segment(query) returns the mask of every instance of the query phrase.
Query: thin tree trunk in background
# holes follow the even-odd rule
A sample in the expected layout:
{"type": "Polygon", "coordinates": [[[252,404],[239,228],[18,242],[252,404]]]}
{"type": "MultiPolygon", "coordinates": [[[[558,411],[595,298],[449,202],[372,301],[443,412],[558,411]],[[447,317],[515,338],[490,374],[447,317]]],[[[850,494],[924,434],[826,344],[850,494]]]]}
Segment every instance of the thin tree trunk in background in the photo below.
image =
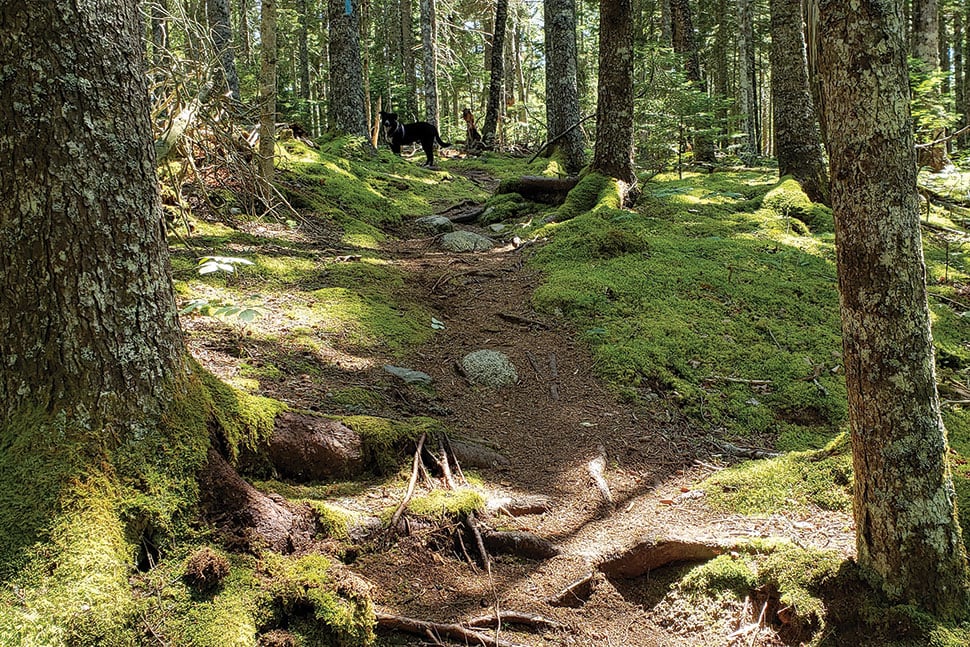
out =
{"type": "Polygon", "coordinates": [[[939,20],[939,7],[938,0],[912,0],[912,23],[910,49],[911,56],[922,62],[923,71],[928,73],[940,68],[939,48],[940,35],[939,20]]]}
{"type": "Polygon", "coordinates": [[[958,129],[966,124],[966,116],[963,111],[965,92],[964,59],[963,50],[964,46],[964,18],[962,9],[958,8],[953,12],[953,60],[954,82],[954,101],[955,111],[960,115],[957,124],[958,129]]]}
{"type": "Polygon", "coordinates": [[[229,0],[206,0],[206,11],[213,44],[221,63],[222,81],[220,94],[224,94],[227,89],[234,102],[241,101],[239,78],[237,74],[231,29],[229,0]]]}
{"type": "Polygon", "coordinates": [[[547,142],[569,131],[547,149],[550,156],[556,151],[561,152],[567,173],[577,173],[585,164],[587,142],[582,128],[571,128],[581,120],[578,92],[577,71],[576,0],[544,0],[544,11],[546,67],[546,102],[547,142]]]}
{"type": "Polygon", "coordinates": [[[672,45],[673,32],[672,27],[671,0],[660,0],[661,14],[661,37],[663,45],[672,45]]]}
{"type": "Polygon", "coordinates": [[[633,77],[634,61],[632,7],[631,0],[600,0],[600,11],[599,78],[597,112],[597,132],[592,169],[620,181],[626,196],[635,190],[637,182],[633,163],[634,141],[634,108],[633,77]]]}
{"type": "Polygon", "coordinates": [[[947,462],[947,442],[937,393],[923,251],[920,235],[915,153],[911,122],[902,1],[860,0],[848,4],[842,0],[820,0],[822,47],[820,63],[826,100],[843,340],[854,470],[854,510],[858,564],[871,583],[894,602],[908,603],[944,617],[959,617],[967,612],[967,560],[954,502],[954,488],[947,462]]]}
{"type": "Polygon", "coordinates": [[[491,44],[490,71],[490,80],[486,114],[481,133],[485,145],[490,148],[494,147],[496,143],[499,116],[504,102],[504,48],[508,9],[508,0],[497,0],[491,44]]]}
{"type": "Polygon", "coordinates": [[[439,124],[439,111],[437,77],[437,54],[436,21],[434,0],[420,0],[420,8],[421,31],[423,48],[423,65],[425,108],[425,120],[435,125],[439,124]]]}
{"type": "Polygon", "coordinates": [[[804,38],[801,0],[770,0],[771,44],[770,56],[771,66],[771,81],[775,150],[781,176],[792,175],[801,185],[807,195],[815,202],[829,203],[828,177],[812,99],[808,84],[807,63],[804,38]]]}
{"type": "Polygon", "coordinates": [[[753,165],[756,159],[761,154],[756,125],[757,119],[757,111],[755,95],[755,65],[753,27],[753,8],[754,0],[738,0],[739,29],[738,34],[739,66],[739,109],[743,123],[743,131],[745,138],[741,151],[741,159],[747,165],[753,165]]]}
{"type": "Polygon", "coordinates": [[[944,96],[949,95],[951,88],[951,77],[952,71],[950,57],[950,50],[951,44],[948,31],[948,20],[949,16],[948,12],[941,11],[939,15],[939,29],[938,56],[940,63],[940,68],[945,74],[941,82],[941,91],[944,96]]]}
{"type": "Polygon", "coordinates": [[[417,95],[417,80],[415,55],[416,43],[413,15],[413,7],[412,0],[400,0],[401,12],[401,59],[404,84],[404,114],[407,118],[401,120],[417,120],[419,116],[419,111],[417,95]]]}
{"type": "MultiPolygon", "coordinates": [[[[274,177],[276,104],[276,70],[277,62],[276,29],[276,0],[262,0],[260,20],[260,58],[261,62],[260,75],[260,134],[258,152],[260,175],[267,187],[272,184],[274,177]]],[[[271,193],[267,191],[267,197],[271,193]]]]}
{"type": "Polygon", "coordinates": [[[298,40],[298,77],[299,81],[298,90],[298,95],[301,100],[308,101],[310,97],[310,76],[309,53],[308,49],[309,23],[308,9],[307,4],[308,0],[297,0],[298,40]]]}
{"type": "Polygon", "coordinates": [[[328,115],[330,127],[340,132],[368,138],[368,128],[364,103],[364,88],[358,25],[358,0],[353,0],[350,14],[345,13],[345,0],[328,0],[329,22],[329,43],[330,89],[328,105],[328,115]]]}
{"type": "Polygon", "coordinates": [[[250,0],[239,0],[238,6],[239,16],[239,27],[237,31],[237,38],[239,45],[239,50],[242,58],[247,61],[252,60],[251,31],[249,25],[249,20],[248,9],[250,4],[250,0]]]}
{"type": "MultiPolygon", "coordinates": [[[[705,88],[701,74],[699,57],[688,0],[670,0],[673,50],[683,58],[686,77],[696,91],[703,93],[705,88]]],[[[699,131],[706,129],[707,125],[695,116],[691,120],[691,127],[693,131],[693,154],[696,161],[704,163],[715,163],[715,152],[713,142],[708,134],[699,131]]]]}

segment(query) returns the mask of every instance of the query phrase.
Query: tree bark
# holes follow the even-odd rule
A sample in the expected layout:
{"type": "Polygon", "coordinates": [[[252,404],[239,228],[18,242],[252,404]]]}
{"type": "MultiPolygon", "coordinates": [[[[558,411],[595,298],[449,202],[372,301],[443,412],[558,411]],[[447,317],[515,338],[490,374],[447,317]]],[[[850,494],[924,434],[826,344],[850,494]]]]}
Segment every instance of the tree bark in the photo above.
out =
{"type": "MultiPolygon", "coordinates": [[[[277,19],[276,14],[276,0],[262,0],[261,5],[260,36],[261,43],[260,52],[261,65],[260,72],[260,132],[258,152],[260,176],[267,187],[272,184],[274,176],[276,106],[277,51],[276,36],[277,19]]],[[[272,195],[268,190],[265,195],[272,195]]]]}
{"type": "Polygon", "coordinates": [[[353,0],[351,14],[346,14],[344,0],[328,0],[330,35],[329,47],[330,79],[330,90],[328,106],[328,115],[332,128],[340,132],[367,138],[368,131],[365,114],[362,69],[357,10],[359,0],[353,0]]]}
{"type": "Polygon", "coordinates": [[[912,0],[912,23],[910,49],[911,56],[921,62],[925,73],[939,69],[940,65],[939,52],[939,5],[938,0],[912,0]]]}
{"type": "Polygon", "coordinates": [[[309,101],[310,97],[310,73],[308,39],[309,35],[309,20],[307,4],[308,0],[297,0],[298,38],[298,74],[299,78],[298,95],[303,101],[309,101]]]}
{"type": "Polygon", "coordinates": [[[229,0],[206,0],[206,9],[212,41],[221,63],[222,75],[222,87],[220,94],[228,90],[233,100],[237,102],[241,100],[239,80],[235,62],[235,54],[232,43],[229,0]]]}
{"type": "Polygon", "coordinates": [[[760,144],[757,131],[757,107],[755,97],[755,46],[753,34],[754,12],[754,0],[738,0],[739,29],[738,33],[739,85],[739,105],[745,138],[740,156],[746,165],[753,165],[760,152],[760,144]]]}
{"type": "Polygon", "coordinates": [[[437,126],[439,119],[437,78],[437,51],[435,15],[435,7],[434,0],[420,0],[421,30],[423,49],[423,64],[425,107],[425,120],[437,126]]]}
{"type": "Polygon", "coordinates": [[[963,615],[967,598],[967,561],[954,503],[954,490],[947,462],[947,443],[937,391],[919,222],[914,144],[911,126],[902,3],[863,0],[849,4],[838,0],[820,1],[822,44],[821,61],[830,151],[844,353],[854,468],[854,510],[859,564],[872,583],[894,601],[908,602],[945,617],[963,615]]]}
{"type": "Polygon", "coordinates": [[[597,132],[592,169],[620,181],[624,196],[631,192],[637,184],[633,162],[634,145],[633,140],[634,123],[633,68],[634,53],[633,49],[632,0],[600,0],[600,8],[599,81],[597,111],[597,132]]]}
{"type": "Polygon", "coordinates": [[[0,422],[6,423],[21,410],[87,412],[95,418],[118,414],[119,438],[135,432],[185,372],[185,353],[168,272],[168,256],[162,227],[141,42],[143,25],[135,0],[74,4],[46,1],[9,4],[3,11],[4,29],[0,30],[0,51],[4,60],[31,63],[5,66],[0,82],[0,236],[0,357],[0,422]]]}
{"type": "Polygon", "coordinates": [[[802,0],[770,0],[771,39],[770,51],[772,104],[774,124],[775,150],[781,176],[791,175],[798,181],[809,198],[816,202],[829,203],[828,177],[814,108],[808,82],[806,49],[803,33],[802,0]]]}
{"type": "Polygon", "coordinates": [[[491,44],[490,71],[490,80],[486,114],[481,133],[485,146],[491,148],[496,145],[498,122],[502,105],[504,101],[504,58],[503,54],[508,11],[508,0],[497,0],[491,44]]]}
{"type": "MultiPolygon", "coordinates": [[[[670,0],[673,48],[676,53],[683,57],[686,77],[690,83],[697,92],[704,93],[705,89],[700,67],[700,62],[688,0],[670,0]]],[[[709,135],[699,131],[705,130],[706,125],[695,115],[693,119],[693,154],[696,161],[704,163],[715,163],[715,158],[714,144],[709,135]]]]}
{"type": "Polygon", "coordinates": [[[586,138],[581,128],[571,128],[581,120],[578,94],[577,67],[576,20],[576,0],[545,0],[544,7],[546,65],[546,98],[547,142],[570,130],[548,149],[547,156],[557,151],[562,155],[565,168],[570,173],[577,173],[586,163],[586,138]]]}

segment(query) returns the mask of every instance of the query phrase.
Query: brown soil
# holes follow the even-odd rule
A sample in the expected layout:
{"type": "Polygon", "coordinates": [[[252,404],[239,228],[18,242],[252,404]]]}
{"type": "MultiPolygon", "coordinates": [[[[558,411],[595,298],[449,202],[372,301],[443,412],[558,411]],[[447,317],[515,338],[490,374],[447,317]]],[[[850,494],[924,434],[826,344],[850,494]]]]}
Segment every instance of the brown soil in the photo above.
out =
{"type": "MultiPolygon", "coordinates": [[[[561,554],[544,562],[495,556],[490,575],[430,541],[427,531],[418,531],[383,549],[363,553],[350,567],[373,585],[373,598],[381,611],[448,624],[501,609],[536,613],[563,623],[569,629],[529,632],[503,625],[502,638],[524,645],[684,646],[691,645],[784,645],[770,626],[729,638],[737,628],[756,621],[762,605],[727,601],[701,609],[668,595],[671,583],[683,574],[683,566],[666,567],[632,580],[599,578],[590,599],[580,607],[553,607],[543,601],[594,570],[600,560],[646,538],[724,543],[759,536],[788,537],[801,544],[851,549],[850,521],[843,515],[816,516],[808,524],[780,515],[759,519],[714,512],[693,486],[724,463],[706,439],[706,431],[692,427],[668,401],[658,400],[646,407],[622,403],[597,380],[591,356],[567,324],[531,310],[531,292],[542,279],[523,264],[530,247],[516,250],[511,244],[485,253],[455,255],[439,251],[433,238],[405,238],[386,249],[388,257],[408,272],[417,298],[427,301],[446,325],[428,345],[413,350],[408,366],[433,376],[435,396],[419,398],[413,390],[397,387],[380,366],[395,360],[381,357],[361,371],[333,370],[320,379],[294,375],[267,387],[267,394],[304,408],[323,408],[327,390],[357,384],[395,394],[399,415],[431,415],[443,421],[455,436],[482,440],[509,458],[508,466],[477,470],[491,496],[544,495],[553,500],[550,512],[519,517],[491,517],[483,523],[506,530],[530,531],[559,545],[561,554]],[[456,359],[482,347],[506,352],[517,367],[520,381],[515,387],[491,389],[470,384],[456,369],[456,359]],[[606,453],[605,476],[616,505],[608,506],[590,474],[589,462],[606,453]]],[[[403,493],[403,481],[399,489],[377,488],[341,504],[372,513],[397,505],[403,493]]],[[[212,337],[194,336],[194,351],[214,371],[228,377],[238,360],[216,347],[212,337]]],[[[280,350],[250,344],[246,351],[251,363],[280,350]]],[[[383,638],[390,644],[439,644],[396,635],[383,638]]]]}

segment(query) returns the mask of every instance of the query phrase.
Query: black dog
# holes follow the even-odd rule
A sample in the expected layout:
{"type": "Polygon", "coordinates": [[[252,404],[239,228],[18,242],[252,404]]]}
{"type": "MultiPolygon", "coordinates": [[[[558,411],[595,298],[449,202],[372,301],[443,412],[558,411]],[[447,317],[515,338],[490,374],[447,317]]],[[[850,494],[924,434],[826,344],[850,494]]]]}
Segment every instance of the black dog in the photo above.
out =
{"type": "Polygon", "coordinates": [[[452,145],[441,140],[438,130],[434,125],[426,122],[418,122],[404,125],[399,122],[396,114],[380,111],[380,117],[384,136],[394,153],[400,155],[402,145],[420,142],[427,157],[427,166],[434,166],[433,147],[435,141],[443,148],[452,145]]]}

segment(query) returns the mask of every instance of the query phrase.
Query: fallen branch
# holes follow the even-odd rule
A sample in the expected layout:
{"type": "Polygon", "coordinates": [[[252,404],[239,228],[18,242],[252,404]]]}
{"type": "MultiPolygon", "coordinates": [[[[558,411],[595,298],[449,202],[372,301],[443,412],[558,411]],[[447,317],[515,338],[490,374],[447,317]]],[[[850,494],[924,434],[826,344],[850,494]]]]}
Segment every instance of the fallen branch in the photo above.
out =
{"type": "Polygon", "coordinates": [[[547,330],[550,326],[543,322],[536,320],[509,313],[500,312],[496,315],[502,319],[514,323],[527,326],[536,326],[547,330]]]}
{"type": "Polygon", "coordinates": [[[600,577],[597,573],[591,572],[585,576],[571,583],[556,595],[546,598],[545,602],[551,606],[558,607],[579,607],[586,603],[594,591],[600,577]]]}
{"type": "Polygon", "coordinates": [[[482,566],[489,575],[491,575],[491,571],[490,556],[486,549],[482,534],[478,527],[474,511],[469,511],[465,518],[465,522],[470,531],[475,539],[476,545],[482,560],[482,566]]]}
{"type": "Polygon", "coordinates": [[[431,636],[434,640],[438,637],[443,637],[465,645],[479,645],[485,647],[527,647],[519,643],[515,643],[483,633],[459,624],[451,624],[439,623],[415,619],[385,612],[377,611],[376,615],[378,628],[400,631],[425,638],[431,636]]]}
{"type": "Polygon", "coordinates": [[[498,612],[469,619],[461,623],[466,626],[476,628],[493,628],[498,622],[522,625],[539,629],[561,630],[567,628],[564,624],[549,618],[536,614],[512,611],[500,611],[498,612]]]}
{"type": "Polygon", "coordinates": [[[602,445],[598,447],[599,455],[588,463],[588,471],[602,495],[604,499],[611,509],[615,507],[615,503],[608,484],[604,476],[606,464],[606,454],[605,449],[602,445]]]}
{"type": "Polygon", "coordinates": [[[422,434],[418,441],[416,450],[414,454],[412,473],[407,490],[405,495],[391,519],[390,528],[395,529],[406,507],[413,495],[419,473],[419,467],[422,463],[421,456],[426,434],[422,434]]]}
{"type": "Polygon", "coordinates": [[[722,450],[735,456],[758,459],[776,458],[784,455],[783,453],[754,448],[750,448],[740,447],[731,443],[724,441],[715,438],[711,440],[713,444],[722,450]]]}

